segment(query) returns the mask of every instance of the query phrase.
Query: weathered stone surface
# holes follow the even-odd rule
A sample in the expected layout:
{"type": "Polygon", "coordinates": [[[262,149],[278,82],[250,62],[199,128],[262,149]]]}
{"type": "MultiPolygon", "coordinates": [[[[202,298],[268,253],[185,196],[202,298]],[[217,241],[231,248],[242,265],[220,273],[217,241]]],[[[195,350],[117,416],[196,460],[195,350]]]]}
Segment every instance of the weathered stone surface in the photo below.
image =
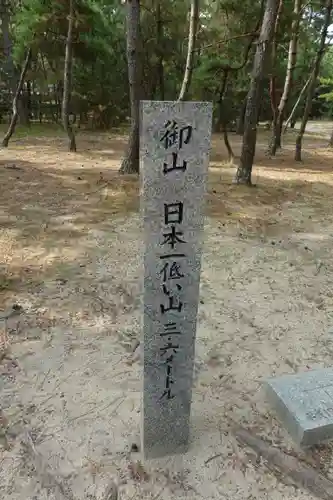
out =
{"type": "Polygon", "coordinates": [[[309,446],[328,439],[333,438],[333,369],[323,369],[321,370],[315,370],[293,375],[287,375],[268,380],[266,384],[266,392],[269,400],[283,424],[297,443],[304,446],[309,446]]]}
{"type": "Polygon", "coordinates": [[[210,147],[212,112],[212,104],[199,102],[164,102],[142,101],[142,116],[140,144],[142,191],[141,202],[144,224],[145,259],[144,263],[144,377],[143,412],[143,449],[145,457],[149,458],[186,451],[188,443],[194,355],[200,272],[203,219],[203,208],[210,147]]]}

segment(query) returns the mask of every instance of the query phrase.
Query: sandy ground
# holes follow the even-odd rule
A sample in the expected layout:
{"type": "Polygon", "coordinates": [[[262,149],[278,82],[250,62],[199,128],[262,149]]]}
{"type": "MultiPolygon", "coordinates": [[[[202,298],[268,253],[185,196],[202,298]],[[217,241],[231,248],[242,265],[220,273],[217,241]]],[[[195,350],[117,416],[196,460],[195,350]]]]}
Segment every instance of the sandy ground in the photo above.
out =
{"type": "MultiPolygon", "coordinates": [[[[0,498],[11,500],[76,499],[116,500],[116,495],[104,496],[107,485],[117,484],[119,500],[230,499],[308,500],[315,497],[270,469],[264,459],[237,441],[234,430],[241,425],[283,451],[313,465],[315,469],[333,481],[332,445],[326,444],[304,452],[296,448],[267,405],[261,387],[266,377],[332,365],[333,351],[333,247],[333,153],[326,149],[324,140],[308,137],[302,166],[292,162],[292,148],[288,145],[277,159],[268,159],[260,147],[253,179],[259,185],[254,189],[232,186],[232,168],[223,164],[224,150],[219,137],[214,137],[209,186],[198,327],[192,422],[192,442],[188,455],[143,463],[130,449],[139,432],[142,362],[136,344],[140,339],[142,256],[141,223],[138,211],[138,183],[135,178],[118,176],[116,172],[126,139],[120,136],[79,136],[77,155],[66,153],[63,137],[14,140],[8,150],[1,152],[0,169],[2,193],[0,204],[0,289],[2,317],[11,311],[13,304],[21,305],[22,311],[0,324],[3,333],[6,325],[11,351],[0,361],[0,498]]],[[[232,138],[237,154],[240,140],[232,138]]],[[[258,144],[265,145],[267,137],[261,136],[258,144]]]]}

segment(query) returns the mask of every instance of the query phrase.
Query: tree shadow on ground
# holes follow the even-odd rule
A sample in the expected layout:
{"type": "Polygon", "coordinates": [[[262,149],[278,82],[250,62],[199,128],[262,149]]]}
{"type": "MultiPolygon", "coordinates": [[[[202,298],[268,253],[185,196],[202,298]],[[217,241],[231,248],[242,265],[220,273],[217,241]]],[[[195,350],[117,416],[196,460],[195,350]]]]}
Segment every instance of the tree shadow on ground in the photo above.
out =
{"type": "MultiPolygon", "coordinates": [[[[23,148],[6,149],[0,163],[0,179],[3,193],[0,202],[0,221],[2,233],[0,248],[3,263],[8,271],[13,264],[12,253],[16,252],[22,256],[22,269],[27,268],[23,260],[29,260],[29,254],[35,255],[37,261],[43,258],[47,269],[46,256],[53,253],[53,261],[75,261],[79,249],[84,249],[84,240],[92,231],[102,231],[112,234],[115,222],[139,211],[139,177],[118,175],[116,169],[119,164],[103,160],[97,167],[91,160],[90,152],[84,162],[84,152],[80,155],[59,152],[50,138],[42,151],[28,137],[23,148]]],[[[332,189],[333,177],[331,170],[333,153],[314,152],[305,149],[305,163],[296,166],[289,150],[285,150],[275,160],[269,159],[259,148],[252,179],[257,186],[252,188],[232,184],[234,168],[215,163],[216,158],[227,158],[220,137],[214,136],[213,140],[212,167],[209,174],[205,213],[219,222],[256,235],[276,233],[286,230],[287,225],[295,228],[298,223],[284,215],[286,206],[294,204],[307,213],[311,208],[324,216],[332,212],[332,189]],[[321,159],[319,165],[317,160],[319,155],[321,159]]],[[[117,162],[119,162],[125,139],[121,137],[110,141],[110,146],[118,153],[117,162]]],[[[105,147],[108,140],[104,137],[96,142],[105,147]]]]}
{"type": "MultiPolygon", "coordinates": [[[[283,142],[282,149],[277,151],[276,157],[270,157],[268,153],[268,145],[271,137],[269,132],[261,132],[258,136],[255,159],[255,166],[259,167],[263,165],[275,170],[287,169],[296,172],[308,170],[317,172],[328,171],[332,168],[333,148],[328,148],[328,141],[322,137],[313,136],[310,132],[304,136],[302,152],[302,162],[297,162],[294,160],[295,148],[296,131],[291,131],[283,137],[283,142]]],[[[220,164],[227,161],[227,155],[222,136],[218,134],[214,134],[212,140],[213,147],[210,157],[211,163],[216,164],[220,164]]],[[[237,164],[241,153],[242,139],[239,135],[234,134],[230,134],[229,139],[234,152],[237,164]]]]}

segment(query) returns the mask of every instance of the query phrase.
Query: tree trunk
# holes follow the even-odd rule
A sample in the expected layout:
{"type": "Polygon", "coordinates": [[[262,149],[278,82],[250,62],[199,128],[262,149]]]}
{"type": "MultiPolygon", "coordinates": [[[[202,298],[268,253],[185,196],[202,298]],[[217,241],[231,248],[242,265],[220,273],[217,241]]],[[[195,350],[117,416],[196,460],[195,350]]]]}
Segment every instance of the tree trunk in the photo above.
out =
{"type": "Polygon", "coordinates": [[[218,109],[218,119],[216,125],[216,131],[220,133],[223,129],[225,125],[226,121],[224,117],[224,106],[223,106],[227,85],[228,80],[229,72],[226,68],[223,72],[223,76],[221,82],[221,87],[219,92],[218,109]]]}
{"type": "Polygon", "coordinates": [[[294,106],[285,124],[285,126],[283,131],[285,134],[290,123],[292,129],[293,128],[294,128],[296,123],[295,116],[295,114],[303,96],[310,82],[312,77],[312,72],[310,76],[308,79],[302,89],[294,106]]]}
{"type": "Polygon", "coordinates": [[[27,108],[29,124],[30,126],[30,121],[32,114],[32,93],[31,86],[32,88],[31,82],[29,79],[27,82],[27,108]]]}
{"type": "Polygon", "coordinates": [[[24,82],[23,85],[21,93],[17,103],[18,113],[19,123],[22,125],[30,127],[29,105],[28,86],[24,89],[24,82]]]}
{"type": "Polygon", "coordinates": [[[228,154],[228,163],[230,164],[234,164],[235,156],[233,150],[229,141],[227,126],[225,124],[223,131],[224,143],[226,147],[228,154]]]}
{"type": "Polygon", "coordinates": [[[24,82],[25,76],[29,67],[31,61],[32,55],[32,49],[29,47],[26,57],[25,61],[23,65],[20,77],[15,94],[13,99],[13,103],[12,107],[13,111],[11,121],[8,130],[3,139],[2,144],[3,147],[8,147],[9,141],[13,134],[18,120],[18,103],[24,82]]]}
{"type": "Polygon", "coordinates": [[[217,124],[219,133],[222,129],[223,133],[224,143],[226,147],[228,154],[228,162],[233,165],[234,159],[235,157],[231,146],[229,141],[227,119],[225,119],[225,112],[223,104],[224,103],[225,95],[227,90],[227,86],[229,73],[230,69],[224,69],[221,84],[220,93],[219,91],[218,112],[219,110],[218,120],[217,124]]]}
{"type": "Polygon", "coordinates": [[[234,182],[240,184],[252,185],[251,180],[252,169],[255,151],[257,132],[257,123],[260,103],[262,96],[263,81],[266,67],[270,53],[270,45],[274,30],[274,26],[277,10],[277,0],[267,0],[260,35],[257,46],[254,62],[253,70],[247,102],[245,116],[243,140],[240,163],[235,176],[234,182]]]}
{"type": "Polygon", "coordinates": [[[190,21],[188,43],[187,57],[186,64],[183,81],[178,100],[182,101],[185,99],[188,93],[190,86],[193,70],[193,66],[194,52],[196,39],[197,29],[199,17],[199,0],[191,0],[191,8],[190,21]]]}
{"type": "MultiPolygon", "coordinates": [[[[277,37],[279,24],[283,6],[283,0],[279,0],[279,3],[275,23],[273,38],[271,55],[271,59],[272,69],[270,79],[270,97],[272,113],[272,127],[275,131],[277,124],[278,116],[278,112],[276,84],[276,70],[277,48],[277,37]]],[[[270,143],[269,150],[273,149],[272,148],[272,143],[270,143]]]]}
{"type": "Polygon", "coordinates": [[[323,55],[325,51],[325,45],[327,36],[328,28],[331,22],[332,8],[333,4],[333,0],[326,0],[326,9],[323,27],[322,30],[319,48],[316,56],[315,61],[314,67],[309,84],[305,107],[299,132],[296,139],[295,150],[295,161],[301,161],[302,143],[303,136],[305,131],[307,122],[311,111],[313,97],[323,55]]]}
{"type": "Polygon", "coordinates": [[[243,103],[240,111],[240,115],[237,122],[237,127],[236,134],[239,135],[243,135],[244,133],[244,125],[246,109],[247,103],[248,95],[247,95],[243,103]]]}
{"type": "Polygon", "coordinates": [[[277,149],[281,148],[281,139],[284,115],[286,106],[289,98],[293,83],[294,70],[296,65],[299,29],[301,14],[302,0],[295,0],[293,13],[294,17],[292,24],[291,31],[292,31],[289,46],[287,68],[283,92],[278,108],[278,113],[276,122],[273,125],[272,137],[270,151],[270,153],[273,157],[276,153],[277,149]]]}
{"type": "Polygon", "coordinates": [[[141,81],[140,35],[140,0],[127,0],[127,50],[128,74],[130,94],[131,112],[131,127],[127,150],[120,169],[121,173],[139,173],[139,133],[140,111],[141,81]]]}
{"type": "MultiPolygon", "coordinates": [[[[258,19],[257,23],[246,47],[245,48],[244,53],[243,60],[241,64],[237,66],[225,66],[225,69],[228,69],[230,71],[236,72],[244,68],[248,62],[251,51],[252,46],[258,35],[262,19],[264,4],[264,0],[261,0],[261,4],[260,15],[258,19]]],[[[244,122],[247,102],[248,92],[243,102],[242,107],[241,105],[240,115],[237,121],[236,134],[240,135],[244,135],[244,122]]]]}
{"type": "Polygon", "coordinates": [[[38,101],[39,109],[38,111],[39,123],[42,124],[43,116],[43,98],[42,93],[41,91],[39,97],[38,101]]]}
{"type": "Polygon", "coordinates": [[[62,106],[62,120],[64,129],[67,134],[69,141],[69,151],[74,152],[76,151],[76,145],[75,136],[69,120],[69,106],[71,98],[72,86],[72,77],[73,55],[73,40],[74,14],[74,0],[69,0],[69,6],[68,27],[65,53],[64,76],[64,84],[62,106]]]}
{"type": "Polygon", "coordinates": [[[158,75],[159,95],[160,100],[163,101],[165,98],[164,72],[164,61],[163,38],[163,24],[161,16],[161,5],[160,0],[158,0],[156,11],[157,36],[156,41],[156,46],[158,53],[158,66],[157,71],[158,75]]]}

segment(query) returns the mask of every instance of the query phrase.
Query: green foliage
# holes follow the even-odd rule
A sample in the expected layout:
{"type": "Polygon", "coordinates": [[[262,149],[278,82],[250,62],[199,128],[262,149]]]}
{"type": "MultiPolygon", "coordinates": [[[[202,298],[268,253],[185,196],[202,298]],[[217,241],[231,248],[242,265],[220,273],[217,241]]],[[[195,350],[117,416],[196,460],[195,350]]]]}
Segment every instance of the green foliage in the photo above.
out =
{"type": "MultiPolygon", "coordinates": [[[[104,128],[126,122],[129,111],[129,92],[127,80],[125,4],[117,0],[76,0],[73,51],[74,55],[72,108],[74,113],[80,113],[85,121],[104,128]]],[[[225,123],[235,121],[245,100],[250,80],[257,36],[263,10],[264,0],[200,0],[200,17],[190,98],[197,100],[214,100],[217,115],[223,111],[225,123]],[[222,79],[227,69],[228,79],[224,95],[221,96],[222,79]]],[[[142,45],[139,49],[143,74],[142,88],[145,98],[173,100],[177,99],[183,76],[186,58],[190,0],[141,0],[141,27],[142,45]]],[[[68,0],[11,0],[12,6],[10,27],[13,44],[13,57],[18,68],[23,62],[27,46],[33,46],[33,63],[27,76],[37,94],[47,94],[52,87],[59,97],[51,97],[48,106],[59,106],[63,76],[64,52],[68,21],[68,0]]],[[[311,0],[303,12],[299,37],[299,50],[290,106],[292,106],[309,74],[317,48],[323,17],[323,1],[311,0]]],[[[283,9],[277,34],[277,55],[275,67],[267,68],[261,115],[263,119],[270,120],[269,76],[274,72],[278,97],[283,89],[293,13],[294,0],[284,0],[283,9]]],[[[321,81],[327,86],[318,88],[316,109],[321,113],[331,113],[330,107],[325,104],[333,101],[330,83],[321,81]]],[[[323,59],[321,76],[326,79],[333,78],[333,52],[330,48],[323,59]]]]}
{"type": "Polygon", "coordinates": [[[329,47],[323,59],[321,70],[321,75],[323,79],[328,79],[333,78],[333,46],[329,47]]]}

